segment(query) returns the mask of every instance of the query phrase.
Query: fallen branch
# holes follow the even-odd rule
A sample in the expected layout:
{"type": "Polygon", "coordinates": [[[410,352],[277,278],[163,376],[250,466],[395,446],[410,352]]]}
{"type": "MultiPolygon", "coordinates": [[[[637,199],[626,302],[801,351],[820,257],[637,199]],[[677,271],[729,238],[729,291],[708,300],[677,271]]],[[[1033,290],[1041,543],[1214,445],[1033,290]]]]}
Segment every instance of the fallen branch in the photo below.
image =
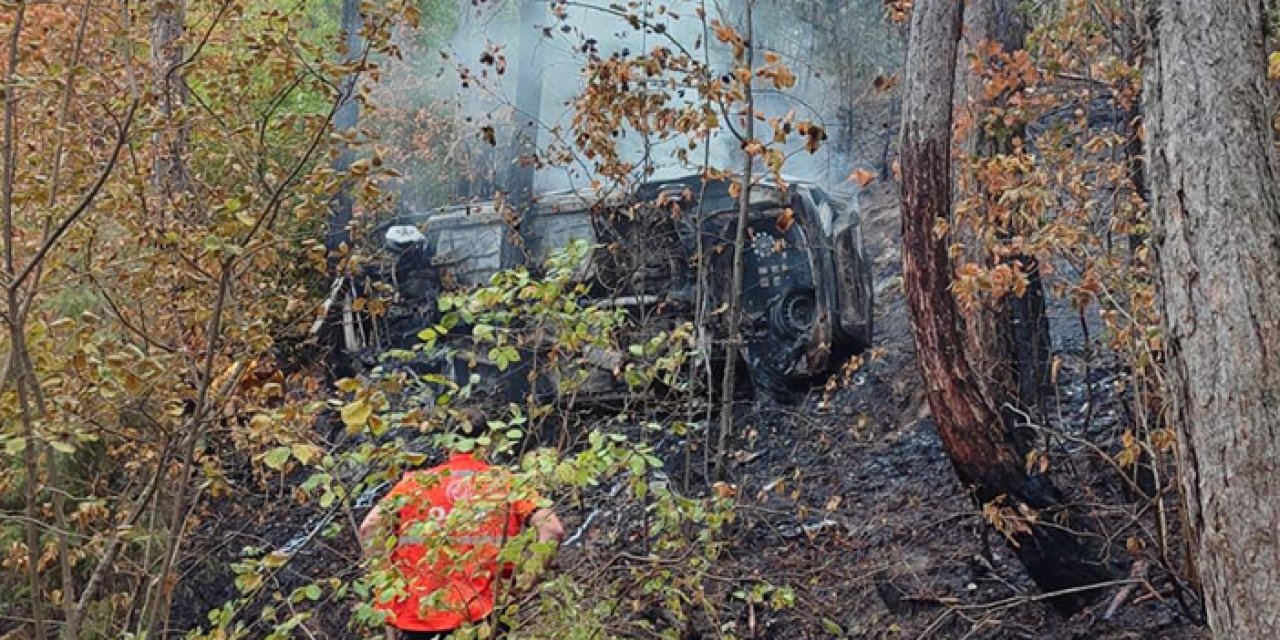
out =
{"type": "Polygon", "coordinates": [[[1145,584],[1145,580],[1129,578],[1102,582],[1043,593],[1011,597],[988,603],[952,606],[931,623],[918,637],[922,640],[928,637],[944,623],[947,618],[953,614],[966,611],[1000,611],[1018,606],[1047,600],[1058,597],[1121,586],[1145,584]]]}
{"type": "MultiPolygon", "coordinates": [[[[1136,582],[1124,586],[1117,593],[1110,604],[1105,611],[1102,620],[1109,621],[1114,617],[1118,610],[1131,595],[1138,585],[1136,582]]],[[[1132,566],[1129,577],[1132,579],[1140,579],[1145,575],[1147,567],[1147,561],[1139,560],[1132,566]]]]}

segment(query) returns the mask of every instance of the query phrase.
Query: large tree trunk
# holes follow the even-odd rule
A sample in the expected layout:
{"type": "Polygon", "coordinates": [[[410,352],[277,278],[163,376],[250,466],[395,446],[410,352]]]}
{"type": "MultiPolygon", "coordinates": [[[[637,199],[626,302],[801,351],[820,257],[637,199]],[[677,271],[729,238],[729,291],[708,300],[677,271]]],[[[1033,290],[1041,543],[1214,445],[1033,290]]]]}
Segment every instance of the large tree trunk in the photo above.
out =
{"type": "MultiPolygon", "coordinates": [[[[1110,577],[1110,570],[1080,532],[1079,525],[1063,507],[1060,494],[1044,476],[1028,475],[1013,439],[1000,416],[983,395],[965,355],[956,304],[949,290],[950,270],[946,239],[934,234],[934,221],[949,218],[951,198],[950,150],[953,88],[963,3],[956,2],[929,2],[915,4],[906,66],[902,150],[902,182],[904,279],[917,354],[928,388],[928,400],[944,446],[961,481],[991,511],[999,515],[998,520],[1032,579],[1044,590],[1049,592],[1096,583],[1110,577]]],[[[1060,611],[1075,611],[1088,602],[1088,593],[1078,592],[1053,599],[1060,611]]]]}
{"type": "Polygon", "coordinates": [[[1172,387],[1170,395],[1178,428],[1182,485],[1211,629],[1221,638],[1280,638],[1280,322],[1280,200],[1269,91],[1265,82],[1267,2],[1194,2],[1165,0],[1157,3],[1145,89],[1150,187],[1156,231],[1165,335],[1172,387]]]}

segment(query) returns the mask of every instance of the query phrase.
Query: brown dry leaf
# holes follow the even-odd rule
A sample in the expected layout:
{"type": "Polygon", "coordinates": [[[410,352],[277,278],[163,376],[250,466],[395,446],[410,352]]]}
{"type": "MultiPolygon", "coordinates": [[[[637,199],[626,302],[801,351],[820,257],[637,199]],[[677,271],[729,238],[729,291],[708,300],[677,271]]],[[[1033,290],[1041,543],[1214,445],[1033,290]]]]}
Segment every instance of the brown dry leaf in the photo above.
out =
{"type": "Polygon", "coordinates": [[[897,75],[893,74],[894,75],[878,75],[873,81],[873,86],[876,91],[883,92],[893,89],[898,83],[899,79],[897,75]]]}
{"type": "Polygon", "coordinates": [[[805,148],[811,154],[816,153],[820,147],[822,143],[828,139],[827,133],[823,127],[812,123],[803,123],[799,129],[800,133],[806,137],[805,148]]]}
{"type": "Polygon", "coordinates": [[[790,208],[785,208],[776,220],[776,225],[779,231],[784,232],[788,231],[794,223],[794,211],[790,208]]]}
{"type": "Polygon", "coordinates": [[[738,490],[736,486],[722,481],[717,481],[712,486],[714,493],[721,498],[731,498],[737,495],[738,490]]]}
{"type": "Polygon", "coordinates": [[[481,137],[485,142],[491,146],[496,146],[496,136],[494,127],[486,125],[481,127],[480,130],[481,137]]]}
{"type": "Polygon", "coordinates": [[[858,168],[853,171],[849,177],[849,180],[857,184],[861,187],[866,187],[874,181],[876,176],[873,172],[863,168],[858,168]]]}

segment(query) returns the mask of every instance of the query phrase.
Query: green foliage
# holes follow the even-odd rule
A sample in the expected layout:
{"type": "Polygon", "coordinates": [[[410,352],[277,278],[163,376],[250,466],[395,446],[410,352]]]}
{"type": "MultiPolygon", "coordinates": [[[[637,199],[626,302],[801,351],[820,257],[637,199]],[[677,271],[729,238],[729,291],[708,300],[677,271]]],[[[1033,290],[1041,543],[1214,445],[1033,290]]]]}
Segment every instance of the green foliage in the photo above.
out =
{"type": "MultiPolygon", "coordinates": [[[[354,74],[369,82],[379,60],[395,55],[392,32],[449,3],[396,0],[363,1],[365,46],[349,64],[337,54],[338,1],[233,0],[225,3],[127,3],[110,10],[84,3],[21,3],[0,8],[0,22],[17,47],[2,54],[16,66],[5,78],[16,135],[3,137],[4,156],[19,159],[4,169],[4,305],[0,371],[0,470],[0,497],[25,517],[0,523],[7,567],[27,567],[23,581],[0,584],[6,615],[66,624],[75,637],[127,637],[147,634],[167,617],[189,541],[209,534],[189,520],[215,499],[244,489],[227,478],[225,467],[245,461],[276,483],[294,469],[333,464],[310,432],[315,408],[300,400],[320,387],[316,371],[282,368],[281,343],[299,340],[315,306],[306,283],[327,272],[323,244],[309,241],[326,222],[332,197],[343,183],[371,202],[389,173],[370,157],[361,170],[340,174],[330,169],[332,117],[339,98],[335,86],[354,74]]],[[[330,505],[349,494],[338,484],[328,487],[330,505]]],[[[304,620],[281,614],[277,621],[284,631],[304,620]]],[[[251,588],[256,574],[244,571],[239,583],[251,588]]]]}
{"type": "MultiPolygon", "coordinates": [[[[589,377],[587,353],[594,349],[622,351],[618,338],[631,322],[624,313],[577,302],[585,292],[574,278],[592,247],[578,242],[553,255],[540,279],[523,269],[501,271],[486,286],[441,297],[442,322],[424,331],[414,356],[425,363],[441,356],[500,367],[517,352],[533,357],[537,372],[555,377],[557,395],[499,407],[484,404],[483,375],[474,374],[461,386],[436,374],[411,374],[390,366],[375,372],[367,382],[339,381],[345,399],[335,403],[349,432],[364,437],[364,444],[340,453],[313,455],[288,446],[267,450],[262,461],[273,469],[296,463],[311,473],[298,489],[323,509],[350,509],[357,495],[383,492],[384,483],[399,479],[402,468],[422,462],[424,450],[476,451],[504,463],[502,473],[512,496],[537,496],[538,505],[567,509],[621,508],[643,514],[633,533],[641,542],[638,559],[616,575],[545,571],[554,547],[535,541],[530,530],[505,542],[498,558],[519,566],[497,609],[518,637],[588,638],[618,624],[629,624],[636,597],[664,608],[677,620],[688,620],[710,607],[703,582],[724,549],[723,529],[734,520],[734,499],[728,495],[696,496],[678,492],[664,473],[665,462],[649,442],[666,430],[686,427],[641,421],[627,412],[605,420],[568,411],[561,401],[572,396],[589,377]],[[486,424],[469,436],[449,430],[464,407],[486,407],[486,424]],[[553,446],[530,436],[546,430],[551,415],[565,445],[553,446]]],[[[397,541],[390,526],[366,544],[374,550],[364,573],[339,572],[310,584],[283,589],[277,573],[291,558],[250,548],[236,567],[240,599],[211,613],[209,630],[197,637],[234,637],[237,631],[264,626],[280,634],[326,604],[325,593],[346,600],[353,609],[352,622],[375,634],[382,617],[373,604],[402,591],[406,583],[386,557],[397,541]],[[254,604],[289,601],[291,617],[279,617],[279,609],[254,604]]],[[[629,347],[633,359],[622,373],[639,388],[655,380],[675,381],[693,350],[691,329],[683,327],[629,347]]],[[[787,607],[789,591],[757,583],[740,598],[754,606],[787,607]]],[[[342,525],[318,534],[338,540],[351,537],[342,525]]],[[[448,523],[467,522],[468,508],[457,506],[448,523]]],[[[484,637],[484,629],[463,629],[456,637],[484,637]]]]}

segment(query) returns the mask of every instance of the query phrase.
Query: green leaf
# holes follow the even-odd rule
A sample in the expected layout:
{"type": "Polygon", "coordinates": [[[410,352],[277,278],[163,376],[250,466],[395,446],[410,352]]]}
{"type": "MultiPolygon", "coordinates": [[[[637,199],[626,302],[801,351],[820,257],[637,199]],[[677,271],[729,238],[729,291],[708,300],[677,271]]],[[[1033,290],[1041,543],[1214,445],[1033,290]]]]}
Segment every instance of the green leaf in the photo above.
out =
{"type": "Polygon", "coordinates": [[[628,465],[633,475],[640,476],[646,473],[646,461],[642,456],[634,455],[628,460],[628,465]]]}
{"type": "Polygon", "coordinates": [[[70,455],[75,453],[76,448],[73,444],[66,442],[57,440],[49,441],[49,445],[55,450],[61,453],[70,455]]]}
{"type": "Polygon", "coordinates": [[[841,626],[832,620],[825,617],[821,619],[821,623],[826,631],[830,633],[832,637],[840,637],[844,636],[844,631],[841,626]]]}
{"type": "Polygon", "coordinates": [[[5,445],[5,450],[7,454],[14,456],[20,455],[22,453],[26,450],[27,446],[26,440],[24,438],[16,437],[8,439],[5,445]]]}
{"type": "Polygon", "coordinates": [[[275,448],[268,452],[263,456],[263,462],[267,467],[277,471],[282,470],[290,457],[291,453],[290,447],[286,446],[281,446],[275,448]]]}

